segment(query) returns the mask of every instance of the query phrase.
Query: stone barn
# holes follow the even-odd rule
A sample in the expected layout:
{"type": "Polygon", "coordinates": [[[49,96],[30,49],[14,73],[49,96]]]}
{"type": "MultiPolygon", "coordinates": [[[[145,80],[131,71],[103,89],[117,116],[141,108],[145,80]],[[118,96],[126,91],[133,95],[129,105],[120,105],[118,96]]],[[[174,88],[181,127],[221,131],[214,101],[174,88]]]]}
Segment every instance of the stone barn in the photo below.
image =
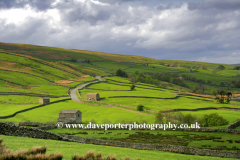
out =
{"type": "Polygon", "coordinates": [[[50,99],[47,97],[43,97],[39,99],[39,103],[44,104],[46,104],[50,102],[50,99]]]}
{"type": "Polygon", "coordinates": [[[82,123],[82,113],[78,110],[62,110],[59,114],[58,122],[67,123],[82,123]]]}
{"type": "Polygon", "coordinates": [[[233,97],[232,96],[231,101],[236,101],[240,102],[240,97],[233,97]]]}
{"type": "Polygon", "coordinates": [[[86,95],[86,99],[89,100],[93,100],[97,101],[100,100],[100,97],[98,93],[89,93],[86,95]]]}

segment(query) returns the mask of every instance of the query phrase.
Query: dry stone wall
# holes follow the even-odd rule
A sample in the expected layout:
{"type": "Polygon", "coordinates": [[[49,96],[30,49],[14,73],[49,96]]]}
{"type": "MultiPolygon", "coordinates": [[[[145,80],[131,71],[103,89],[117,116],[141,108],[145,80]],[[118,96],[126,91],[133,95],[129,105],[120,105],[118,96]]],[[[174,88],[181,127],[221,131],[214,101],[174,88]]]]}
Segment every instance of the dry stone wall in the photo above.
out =
{"type": "Polygon", "coordinates": [[[0,116],[0,119],[5,119],[13,117],[17,114],[20,113],[28,111],[36,108],[43,107],[43,106],[51,104],[60,102],[68,100],[71,100],[71,98],[66,98],[68,99],[57,100],[59,101],[50,102],[46,104],[42,104],[37,106],[25,109],[18,111],[10,115],[6,116],[0,116]]]}
{"type": "Polygon", "coordinates": [[[52,95],[43,94],[31,93],[17,92],[0,92],[0,95],[22,95],[26,96],[41,97],[48,97],[55,98],[64,97],[68,97],[68,95],[62,95],[58,96],[52,95]]]}
{"type": "Polygon", "coordinates": [[[182,146],[172,145],[165,145],[151,144],[133,143],[117,141],[105,140],[101,140],[97,139],[87,138],[76,136],[72,136],[64,135],[66,138],[74,140],[78,142],[86,143],[90,144],[103,145],[119,147],[131,148],[135,149],[144,150],[152,150],[165,151],[177,153],[188,154],[192,155],[211,156],[217,157],[234,158],[240,158],[240,152],[221,151],[219,150],[202,149],[191,147],[182,146]]]}
{"type": "Polygon", "coordinates": [[[40,129],[27,127],[17,126],[5,123],[0,122],[0,134],[2,135],[15,136],[26,137],[42,139],[47,139],[56,140],[67,141],[76,142],[73,140],[71,140],[65,137],[63,137],[59,135],[46,131],[40,129]]]}
{"type": "Polygon", "coordinates": [[[232,129],[237,127],[240,126],[240,121],[238,121],[228,126],[227,129],[232,129]]]}
{"type": "Polygon", "coordinates": [[[152,150],[165,151],[177,153],[194,155],[209,156],[219,157],[232,158],[236,158],[240,159],[240,152],[223,151],[219,150],[202,149],[191,147],[172,145],[149,144],[134,143],[106,140],[102,140],[90,138],[86,138],[77,136],[73,136],[63,135],[62,136],[46,131],[40,129],[32,128],[28,127],[16,126],[11,123],[4,123],[0,122],[0,134],[2,135],[15,136],[26,137],[44,139],[59,140],[64,141],[75,142],[102,145],[130,148],[142,150],[152,150]]]}

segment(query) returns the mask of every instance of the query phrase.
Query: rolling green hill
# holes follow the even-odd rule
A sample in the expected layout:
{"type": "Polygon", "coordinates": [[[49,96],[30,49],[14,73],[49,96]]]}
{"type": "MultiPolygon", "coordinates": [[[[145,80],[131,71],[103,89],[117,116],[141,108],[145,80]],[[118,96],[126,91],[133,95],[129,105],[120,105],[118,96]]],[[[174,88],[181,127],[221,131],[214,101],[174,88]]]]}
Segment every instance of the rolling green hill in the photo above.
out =
{"type": "MultiPolygon", "coordinates": [[[[188,87],[187,91],[194,90],[193,88],[197,88],[196,92],[200,89],[199,85],[204,88],[203,91],[210,93],[211,90],[224,89],[239,92],[239,85],[234,82],[240,80],[240,71],[233,68],[238,65],[228,65],[224,64],[225,69],[222,70],[218,68],[219,64],[191,61],[173,60],[155,59],[137,56],[113,54],[92,51],[69,49],[57,48],[24,44],[0,43],[0,54],[1,52],[0,62],[4,68],[11,68],[11,70],[22,71],[34,74],[37,80],[36,76],[45,77],[49,80],[73,79],[84,74],[88,74],[92,73],[97,75],[112,74],[116,73],[116,70],[120,68],[125,71],[130,75],[135,73],[137,71],[146,75],[150,75],[161,81],[161,78],[156,78],[158,74],[169,74],[171,82],[174,77],[184,77],[184,82],[188,87]]],[[[42,83],[48,83],[47,80],[42,80],[42,83]]],[[[5,77],[6,81],[9,78],[5,77]]]]}
{"type": "MultiPolygon", "coordinates": [[[[229,103],[217,103],[214,95],[209,94],[213,91],[224,90],[232,92],[237,98],[240,94],[240,70],[235,70],[236,65],[228,65],[189,61],[171,60],[155,59],[137,56],[113,54],[91,51],[48,47],[24,44],[0,43],[0,116],[7,116],[19,111],[40,105],[39,100],[40,97],[50,97],[50,102],[66,99],[73,88],[94,80],[96,75],[102,76],[103,82],[90,85],[76,92],[82,103],[75,102],[70,99],[57,103],[49,104],[19,113],[11,117],[0,118],[0,122],[40,122],[44,123],[49,122],[57,123],[58,113],[62,110],[81,110],[83,117],[82,119],[84,123],[92,122],[97,123],[131,123],[133,122],[155,124],[155,116],[159,110],[174,110],[174,114],[190,114],[198,118],[210,113],[217,113],[225,119],[231,124],[239,120],[240,112],[235,110],[240,109],[240,102],[232,101],[229,103]],[[87,93],[100,93],[100,101],[88,101],[86,98],[87,93]],[[122,72],[127,72],[128,78],[114,76],[120,68],[122,72]],[[144,105],[144,111],[137,111],[138,105],[144,105]],[[222,110],[222,107],[227,107],[231,110],[222,110]],[[130,87],[133,83],[135,87],[132,91],[130,87]],[[204,110],[192,111],[200,108],[205,108],[204,110]],[[206,108],[212,108],[207,111],[206,108]]],[[[208,142],[200,141],[191,146],[205,147],[208,146],[218,147],[219,142],[208,142]]],[[[235,144],[228,144],[227,139],[230,134],[226,133],[224,145],[233,148],[235,144]]],[[[165,122],[176,119],[167,119],[167,113],[162,122],[165,122]]],[[[214,128],[225,128],[229,125],[225,124],[214,128]]],[[[159,159],[157,155],[151,159],[159,159]]],[[[142,156],[146,160],[149,156],[142,156]]],[[[169,133],[173,133],[170,131],[163,131],[169,133]]],[[[136,154],[141,153],[136,150],[136,154]]],[[[5,137],[7,140],[12,138],[5,137]]],[[[113,129],[113,135],[116,134],[113,129]]]]}

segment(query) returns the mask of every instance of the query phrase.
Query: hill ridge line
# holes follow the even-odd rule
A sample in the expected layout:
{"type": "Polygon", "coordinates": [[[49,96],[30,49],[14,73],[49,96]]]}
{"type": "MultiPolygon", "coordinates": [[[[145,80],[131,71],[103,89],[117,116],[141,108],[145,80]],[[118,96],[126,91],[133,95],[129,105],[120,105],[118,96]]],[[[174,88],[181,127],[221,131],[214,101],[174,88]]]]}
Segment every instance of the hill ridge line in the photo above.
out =
{"type": "Polygon", "coordinates": [[[80,75],[73,73],[61,68],[55,66],[47,62],[47,61],[35,58],[34,58],[30,56],[17,54],[16,53],[12,53],[4,52],[6,54],[15,55],[16,56],[25,57],[34,61],[41,64],[54,68],[68,73],[76,76],[79,77],[80,75]]]}

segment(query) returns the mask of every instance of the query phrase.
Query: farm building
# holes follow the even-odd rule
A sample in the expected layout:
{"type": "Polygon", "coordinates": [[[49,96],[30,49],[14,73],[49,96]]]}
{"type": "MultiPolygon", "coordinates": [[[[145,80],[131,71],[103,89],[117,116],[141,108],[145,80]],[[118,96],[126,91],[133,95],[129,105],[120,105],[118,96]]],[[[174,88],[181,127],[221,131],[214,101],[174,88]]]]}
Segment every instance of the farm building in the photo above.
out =
{"type": "Polygon", "coordinates": [[[240,97],[233,97],[232,96],[231,101],[239,101],[240,103],[240,97]]]}
{"type": "Polygon", "coordinates": [[[170,67],[170,64],[165,64],[164,66],[166,67],[170,67]]]}
{"type": "Polygon", "coordinates": [[[84,62],[86,60],[84,59],[77,59],[76,61],[80,63],[84,62]]]}
{"type": "Polygon", "coordinates": [[[78,110],[62,110],[59,114],[58,122],[67,123],[82,123],[82,113],[78,110]]]}
{"type": "Polygon", "coordinates": [[[98,93],[89,93],[86,95],[86,99],[89,100],[93,100],[97,101],[101,98],[100,97],[98,93]]]}
{"type": "Polygon", "coordinates": [[[39,103],[44,104],[46,104],[50,102],[50,99],[47,97],[43,97],[39,99],[39,103]]]}
{"type": "Polygon", "coordinates": [[[184,78],[182,77],[180,77],[177,79],[184,80],[184,78]]]}

